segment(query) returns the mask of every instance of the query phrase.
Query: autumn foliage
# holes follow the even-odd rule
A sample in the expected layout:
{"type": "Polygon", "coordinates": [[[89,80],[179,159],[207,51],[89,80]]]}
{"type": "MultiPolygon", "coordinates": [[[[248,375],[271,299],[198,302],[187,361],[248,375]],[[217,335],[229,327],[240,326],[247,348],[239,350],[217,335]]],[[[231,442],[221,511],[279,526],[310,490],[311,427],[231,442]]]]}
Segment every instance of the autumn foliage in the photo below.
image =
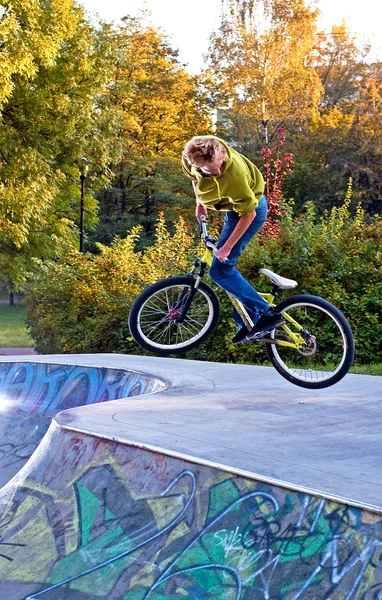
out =
{"type": "Polygon", "coordinates": [[[283,213],[283,182],[286,176],[293,172],[292,167],[294,160],[293,154],[289,152],[283,152],[283,148],[285,141],[286,129],[280,127],[277,131],[276,141],[272,147],[267,146],[263,148],[261,152],[262,164],[262,170],[265,181],[265,194],[267,198],[268,206],[268,218],[261,231],[262,238],[273,237],[278,235],[280,231],[280,219],[283,213]]]}
{"type": "MultiPolygon", "coordinates": [[[[367,45],[361,45],[343,22],[328,33],[319,32],[318,10],[305,0],[222,0],[221,24],[211,35],[203,73],[191,77],[165,33],[153,26],[144,10],[138,17],[126,16],[119,25],[90,21],[81,5],[71,0],[4,0],[0,10],[0,281],[14,291],[22,289],[30,295],[30,325],[40,351],[134,350],[127,340],[125,323],[130,304],[144,284],[186,268],[193,243],[194,197],[191,184],[181,173],[180,158],[185,142],[194,135],[216,133],[263,169],[270,216],[261,233],[261,244],[253,244],[259,254],[244,253],[243,261],[249,278],[255,281],[258,267],[268,265],[286,275],[301,268],[301,286],[338,301],[352,317],[369,357],[376,351],[375,335],[381,335],[375,316],[370,316],[380,304],[380,216],[382,212],[382,63],[368,59],[367,45]],[[92,161],[84,200],[87,255],[79,253],[80,182],[78,165],[84,155],[92,161]],[[356,322],[357,298],[361,298],[362,313],[356,322]],[[343,231],[334,233],[337,223],[343,223],[343,231]],[[354,257],[345,259],[349,247],[354,257]],[[356,292],[347,287],[356,281],[356,292]],[[312,280],[312,272],[323,280],[312,280]]],[[[216,345],[206,358],[218,359],[216,345]]],[[[227,319],[225,333],[232,333],[227,319]]]]}

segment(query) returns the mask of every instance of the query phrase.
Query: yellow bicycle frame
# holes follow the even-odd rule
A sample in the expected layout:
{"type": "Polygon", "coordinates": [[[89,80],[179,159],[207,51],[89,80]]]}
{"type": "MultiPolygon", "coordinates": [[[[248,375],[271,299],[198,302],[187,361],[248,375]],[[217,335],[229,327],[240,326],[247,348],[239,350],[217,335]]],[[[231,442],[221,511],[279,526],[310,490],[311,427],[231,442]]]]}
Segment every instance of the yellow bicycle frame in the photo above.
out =
{"type": "MultiPolygon", "coordinates": [[[[302,336],[298,332],[304,328],[286,312],[284,312],[283,315],[284,319],[290,324],[294,326],[297,332],[293,332],[286,322],[278,329],[282,329],[291,341],[283,340],[275,338],[263,338],[262,341],[266,343],[271,343],[290,348],[297,349],[302,348],[306,343],[302,336]]],[[[234,296],[228,292],[226,292],[232,304],[239,314],[248,330],[253,328],[254,324],[251,318],[242,303],[234,296]]],[[[201,259],[202,262],[210,268],[214,254],[212,249],[208,248],[207,247],[201,259]]],[[[270,306],[274,307],[275,296],[270,293],[257,292],[270,306]]]]}

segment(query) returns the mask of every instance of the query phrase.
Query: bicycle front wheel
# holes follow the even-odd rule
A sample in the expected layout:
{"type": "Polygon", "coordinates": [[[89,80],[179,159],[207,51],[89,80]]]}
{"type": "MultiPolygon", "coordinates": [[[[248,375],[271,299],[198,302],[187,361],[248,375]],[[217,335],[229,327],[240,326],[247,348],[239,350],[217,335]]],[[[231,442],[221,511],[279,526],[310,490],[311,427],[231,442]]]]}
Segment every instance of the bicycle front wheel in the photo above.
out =
{"type": "Polygon", "coordinates": [[[214,291],[208,285],[201,281],[184,318],[182,322],[177,321],[189,299],[192,288],[188,277],[171,277],[160,281],[146,288],[134,302],[129,315],[129,326],[131,334],[137,343],[143,348],[159,355],[181,354],[201,344],[216,328],[219,318],[219,301],[214,291]]]}
{"type": "Polygon", "coordinates": [[[275,311],[283,313],[286,324],[274,330],[271,335],[272,343],[266,343],[266,350],[268,357],[278,372],[291,383],[305,388],[318,389],[330,386],[341,380],[348,371],[354,359],[354,342],[352,332],[348,322],[341,312],[329,302],[319,297],[308,295],[297,295],[284,300],[276,306],[275,311]]]}

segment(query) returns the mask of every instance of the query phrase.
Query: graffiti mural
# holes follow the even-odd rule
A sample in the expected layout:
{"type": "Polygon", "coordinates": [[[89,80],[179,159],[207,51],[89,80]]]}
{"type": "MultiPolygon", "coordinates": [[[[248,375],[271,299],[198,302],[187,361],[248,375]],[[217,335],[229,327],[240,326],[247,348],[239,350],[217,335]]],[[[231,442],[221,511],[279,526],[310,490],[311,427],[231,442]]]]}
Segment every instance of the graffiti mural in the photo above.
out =
{"type": "Polygon", "coordinates": [[[53,426],[28,465],[28,475],[11,482],[1,491],[0,550],[0,595],[15,600],[169,600],[183,599],[204,600],[298,600],[303,599],[382,600],[382,516],[378,514],[304,493],[292,491],[218,470],[114,442],[83,435],[53,426]]]}
{"type": "Polygon", "coordinates": [[[158,378],[147,376],[143,374],[124,370],[78,366],[35,363],[20,363],[2,362],[0,366],[0,486],[4,484],[19,471],[35,450],[48,429],[52,416],[65,409],[123,398],[127,398],[164,389],[165,383],[158,378]]]}

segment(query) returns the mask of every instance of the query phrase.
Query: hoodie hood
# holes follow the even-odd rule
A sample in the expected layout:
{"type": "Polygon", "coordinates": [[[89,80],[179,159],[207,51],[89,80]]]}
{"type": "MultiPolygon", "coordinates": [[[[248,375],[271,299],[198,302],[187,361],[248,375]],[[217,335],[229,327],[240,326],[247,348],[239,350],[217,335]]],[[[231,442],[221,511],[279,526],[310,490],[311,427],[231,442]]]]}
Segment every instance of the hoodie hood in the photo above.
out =
{"type": "Polygon", "coordinates": [[[228,144],[222,139],[216,136],[206,135],[204,136],[197,136],[201,138],[209,139],[213,138],[220,142],[220,143],[225,149],[227,153],[227,158],[224,164],[223,170],[222,171],[220,175],[216,176],[210,176],[213,177],[220,177],[227,170],[231,167],[232,163],[232,150],[228,144]]]}
{"type": "Polygon", "coordinates": [[[197,201],[208,209],[223,211],[235,210],[242,217],[256,208],[264,192],[264,181],[260,172],[254,164],[230,146],[223,140],[215,136],[200,136],[208,139],[212,137],[219,141],[227,151],[227,157],[220,175],[209,175],[203,174],[182,156],[182,168],[185,175],[193,181],[197,201]]]}

